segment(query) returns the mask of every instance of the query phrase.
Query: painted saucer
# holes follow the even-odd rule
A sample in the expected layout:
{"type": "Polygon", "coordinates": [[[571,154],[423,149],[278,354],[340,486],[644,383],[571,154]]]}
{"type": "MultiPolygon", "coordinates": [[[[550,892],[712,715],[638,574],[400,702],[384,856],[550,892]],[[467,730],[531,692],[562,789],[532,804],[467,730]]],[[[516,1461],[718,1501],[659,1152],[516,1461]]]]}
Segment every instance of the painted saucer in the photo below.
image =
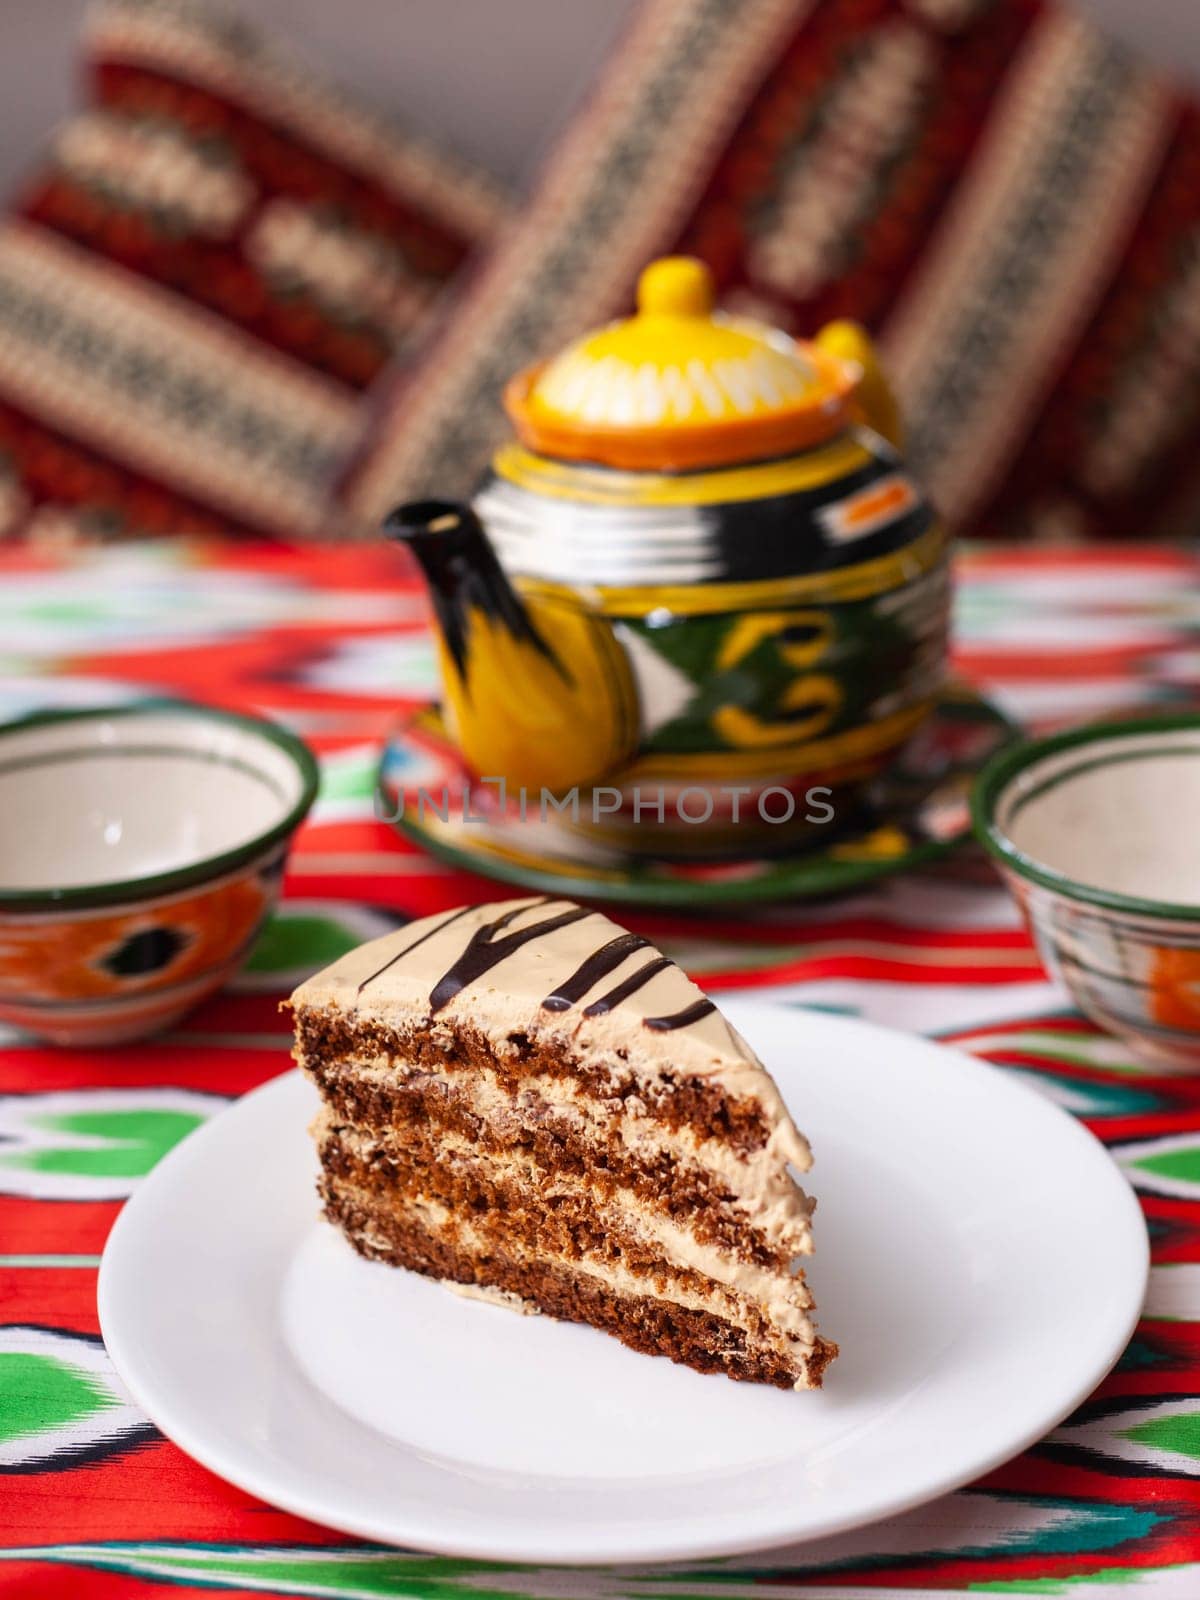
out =
{"type": "Polygon", "coordinates": [[[1017,730],[1001,711],[971,688],[950,684],[900,766],[890,774],[886,802],[872,815],[821,844],[792,855],[766,855],[716,862],[637,858],[603,844],[592,831],[585,835],[560,818],[498,805],[493,785],[471,786],[471,776],[433,706],[409,717],[386,742],[379,774],[377,813],[434,856],[460,868],[545,893],[607,903],[688,909],[794,900],[846,892],[888,874],[938,858],[970,836],[969,793],[974,774],[1017,730]]]}

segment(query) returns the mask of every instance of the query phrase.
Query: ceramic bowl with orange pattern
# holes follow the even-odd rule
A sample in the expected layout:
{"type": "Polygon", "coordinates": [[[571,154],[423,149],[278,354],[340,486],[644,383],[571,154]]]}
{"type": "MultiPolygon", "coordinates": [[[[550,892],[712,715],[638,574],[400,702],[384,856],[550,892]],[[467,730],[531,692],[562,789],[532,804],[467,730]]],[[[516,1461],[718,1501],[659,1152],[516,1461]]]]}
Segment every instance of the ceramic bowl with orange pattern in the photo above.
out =
{"type": "Polygon", "coordinates": [[[986,766],[976,783],[973,802],[975,833],[996,860],[1025,915],[1044,963],[1090,1019],[1125,1040],[1135,1054],[1157,1067],[1200,1070],[1200,715],[1194,714],[1101,723],[1007,747],[986,766]]]}
{"type": "Polygon", "coordinates": [[[185,703],[154,701],[112,709],[39,713],[0,728],[0,1020],[56,1042],[83,1045],[124,1042],[167,1027],[220,985],[243,964],[276,898],[291,838],[313,803],[318,779],[316,760],[300,739],[268,721],[185,703]]]}

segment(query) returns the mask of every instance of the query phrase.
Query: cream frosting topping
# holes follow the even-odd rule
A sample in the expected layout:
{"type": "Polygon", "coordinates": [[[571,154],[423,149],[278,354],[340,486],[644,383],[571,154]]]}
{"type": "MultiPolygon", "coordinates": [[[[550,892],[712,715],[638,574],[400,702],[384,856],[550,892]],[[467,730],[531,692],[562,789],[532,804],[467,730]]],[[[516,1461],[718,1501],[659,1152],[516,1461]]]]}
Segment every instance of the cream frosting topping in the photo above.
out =
{"type": "Polygon", "coordinates": [[[775,1156],[804,1172],[811,1165],[810,1149],[792,1121],[769,1074],[747,1044],[682,970],[648,943],[626,933],[604,915],[560,899],[528,898],[461,908],[422,919],[357,948],[302,985],[291,996],[296,1008],[332,1009],[393,1027],[420,1020],[446,1023],[448,1044],[456,1024],[480,1029],[500,1054],[517,1054],[522,1038],[558,1043],[582,1056],[619,1057],[624,1068],[649,1079],[679,1072],[715,1078],[731,1092],[756,1098],[770,1121],[775,1156]]]}

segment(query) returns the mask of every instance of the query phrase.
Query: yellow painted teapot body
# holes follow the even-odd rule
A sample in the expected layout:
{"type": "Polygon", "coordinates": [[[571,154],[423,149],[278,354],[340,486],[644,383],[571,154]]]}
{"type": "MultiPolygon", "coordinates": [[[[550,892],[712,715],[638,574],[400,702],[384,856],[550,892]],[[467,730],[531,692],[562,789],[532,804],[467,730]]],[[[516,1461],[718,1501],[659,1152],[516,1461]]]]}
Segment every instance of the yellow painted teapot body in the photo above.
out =
{"type": "Polygon", "coordinates": [[[386,525],[421,561],[435,605],[447,724],[474,771],[532,794],[604,790],[603,827],[625,847],[650,853],[729,854],[793,843],[803,830],[855,807],[921,725],[940,686],[946,650],[947,583],[945,537],[897,454],[897,415],[865,334],[850,324],[832,324],[811,345],[714,311],[711,277],[699,262],[677,258],[654,263],[641,278],[638,316],[600,331],[511,382],[506,398],[519,437],[500,448],[470,507],[429,501],[398,508],[386,525]]]}

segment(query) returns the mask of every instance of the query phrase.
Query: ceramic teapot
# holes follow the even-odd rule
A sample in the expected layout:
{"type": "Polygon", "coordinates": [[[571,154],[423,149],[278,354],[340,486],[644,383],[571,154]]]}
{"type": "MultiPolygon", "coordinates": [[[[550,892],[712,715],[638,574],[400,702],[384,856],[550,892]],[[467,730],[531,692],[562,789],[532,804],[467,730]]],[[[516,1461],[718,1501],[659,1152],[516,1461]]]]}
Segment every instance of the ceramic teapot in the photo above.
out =
{"type": "Polygon", "coordinates": [[[829,325],[810,343],[716,309],[711,273],[693,258],[663,258],[641,275],[636,315],[595,332],[509,382],[504,399],[517,437],[501,446],[470,505],[428,500],[397,507],[384,530],[409,546],[424,572],[434,604],[447,729],[475,773],[524,792],[606,794],[590,818],[632,851],[734,854],[769,837],[780,847],[853,807],[919,729],[942,683],[947,627],[946,539],[928,504],[901,464],[897,412],[865,332],[848,322],[829,325]]]}

